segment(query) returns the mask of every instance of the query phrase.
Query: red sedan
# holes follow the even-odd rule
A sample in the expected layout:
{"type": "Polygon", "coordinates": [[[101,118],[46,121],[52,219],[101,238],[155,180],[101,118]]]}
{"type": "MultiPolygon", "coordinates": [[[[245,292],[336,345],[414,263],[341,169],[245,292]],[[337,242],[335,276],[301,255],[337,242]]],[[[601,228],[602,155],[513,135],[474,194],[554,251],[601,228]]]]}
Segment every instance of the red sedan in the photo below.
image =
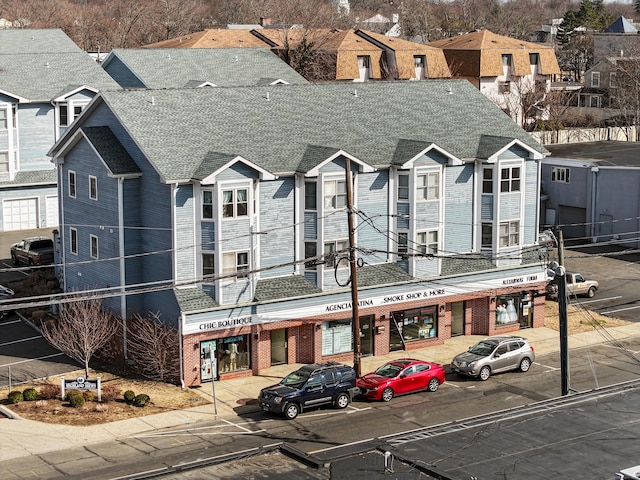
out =
{"type": "Polygon", "coordinates": [[[415,359],[405,358],[391,361],[381,366],[374,372],[369,373],[357,379],[357,385],[360,389],[360,394],[368,399],[375,400],[389,401],[395,396],[426,390],[434,393],[445,380],[445,372],[443,366],[439,364],[415,359]]]}

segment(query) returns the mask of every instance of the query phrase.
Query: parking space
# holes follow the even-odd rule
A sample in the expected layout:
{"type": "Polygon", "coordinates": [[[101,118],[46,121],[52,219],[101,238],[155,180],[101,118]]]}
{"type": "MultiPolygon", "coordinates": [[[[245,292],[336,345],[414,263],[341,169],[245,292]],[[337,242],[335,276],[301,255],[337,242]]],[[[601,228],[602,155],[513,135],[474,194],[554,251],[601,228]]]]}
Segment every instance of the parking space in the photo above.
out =
{"type": "Polygon", "coordinates": [[[0,387],[6,387],[76,371],[80,368],[79,364],[51,346],[36,329],[31,326],[16,314],[12,313],[0,321],[0,387]]]}

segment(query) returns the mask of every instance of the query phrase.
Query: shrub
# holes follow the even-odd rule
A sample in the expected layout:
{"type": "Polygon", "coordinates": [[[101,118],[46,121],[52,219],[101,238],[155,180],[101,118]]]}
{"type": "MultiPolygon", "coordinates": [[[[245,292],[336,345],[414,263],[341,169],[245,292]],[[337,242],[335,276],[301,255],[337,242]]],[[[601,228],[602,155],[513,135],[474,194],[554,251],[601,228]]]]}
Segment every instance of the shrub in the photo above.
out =
{"type": "Polygon", "coordinates": [[[74,393],[70,395],[68,395],[68,400],[70,404],[73,408],[80,408],[84,406],[85,402],[85,400],[81,393],[74,393]]]}
{"type": "Polygon", "coordinates": [[[26,401],[34,401],[38,399],[38,391],[34,388],[28,388],[23,391],[23,399],[26,401]]]}
{"type": "Polygon", "coordinates": [[[82,395],[86,402],[89,402],[96,401],[97,396],[97,392],[95,392],[92,390],[82,390],[82,395]]]}
{"type": "Polygon", "coordinates": [[[124,392],[123,396],[126,403],[131,404],[136,396],[134,392],[130,390],[128,390],[124,392]]]}
{"type": "Polygon", "coordinates": [[[69,402],[71,397],[76,395],[78,396],[82,396],[82,392],[78,390],[67,390],[66,393],[65,400],[69,402]]]}
{"type": "Polygon", "coordinates": [[[107,385],[102,387],[102,392],[101,397],[103,402],[107,402],[114,401],[120,397],[122,390],[117,387],[113,385],[107,385]]]}
{"type": "Polygon", "coordinates": [[[10,391],[8,395],[8,399],[10,403],[15,404],[16,404],[24,400],[22,391],[10,391]]]}
{"type": "Polygon", "coordinates": [[[134,397],[133,404],[138,407],[143,407],[146,405],[150,402],[150,398],[148,395],[144,394],[140,394],[134,397]]]}
{"type": "Polygon", "coordinates": [[[52,400],[60,397],[61,393],[61,389],[60,385],[53,384],[49,383],[45,383],[40,389],[39,394],[40,399],[52,400]]]}

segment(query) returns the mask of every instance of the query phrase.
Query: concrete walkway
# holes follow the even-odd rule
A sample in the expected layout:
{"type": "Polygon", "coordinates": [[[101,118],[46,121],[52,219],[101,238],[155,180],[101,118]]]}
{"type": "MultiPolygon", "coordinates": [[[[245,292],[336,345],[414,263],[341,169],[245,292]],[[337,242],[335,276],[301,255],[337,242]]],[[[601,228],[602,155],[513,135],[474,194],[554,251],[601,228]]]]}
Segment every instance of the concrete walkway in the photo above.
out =
{"type": "MultiPolygon", "coordinates": [[[[258,407],[255,400],[261,388],[275,383],[298,366],[289,364],[272,367],[260,375],[214,383],[216,403],[187,409],[86,427],[60,425],[37,422],[17,417],[0,419],[0,462],[18,458],[114,440],[169,427],[180,426],[192,426],[200,422],[225,419],[235,421],[239,412],[257,411],[258,407]]],[[[463,336],[449,339],[442,345],[406,352],[393,352],[386,356],[366,357],[362,359],[362,374],[372,371],[387,360],[409,356],[448,365],[456,354],[463,351],[485,336],[463,336]]],[[[620,327],[608,328],[604,334],[599,331],[570,335],[568,348],[573,349],[606,342],[613,338],[620,340],[640,335],[640,324],[631,324],[620,327]]],[[[557,331],[546,328],[527,329],[518,333],[530,341],[537,355],[542,355],[559,352],[559,335],[557,331]]],[[[210,383],[193,390],[213,402],[213,389],[210,383]]],[[[0,406],[1,411],[7,415],[11,415],[10,411],[0,406]]]]}

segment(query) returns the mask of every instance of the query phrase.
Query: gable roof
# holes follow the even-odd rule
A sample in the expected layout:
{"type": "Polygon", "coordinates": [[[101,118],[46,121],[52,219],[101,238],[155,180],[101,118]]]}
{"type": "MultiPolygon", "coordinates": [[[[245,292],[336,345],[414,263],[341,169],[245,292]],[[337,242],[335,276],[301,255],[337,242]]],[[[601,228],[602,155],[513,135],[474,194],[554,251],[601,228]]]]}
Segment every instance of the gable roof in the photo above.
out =
{"type": "Polygon", "coordinates": [[[269,45],[257,37],[253,35],[251,29],[222,29],[207,29],[202,31],[189,34],[144,46],[143,48],[224,48],[249,47],[255,47],[268,48],[269,45]]]}
{"type": "Polygon", "coordinates": [[[285,88],[251,87],[232,88],[102,91],[49,152],[54,158],[65,154],[69,137],[90,118],[93,110],[106,104],[165,182],[184,182],[204,175],[202,165],[205,158],[215,152],[215,159],[241,157],[275,175],[293,175],[303,163],[307,170],[309,146],[328,147],[328,151],[341,150],[365,164],[381,169],[403,161],[395,154],[403,140],[419,141],[435,145],[463,161],[475,161],[489,137],[491,145],[496,145],[495,137],[504,137],[503,145],[517,138],[538,159],[548,152],[466,80],[432,80],[420,82],[369,82],[355,86],[350,83],[332,83],[289,86],[285,88]]]}
{"type": "Polygon", "coordinates": [[[93,90],[112,89],[119,88],[118,84],[85,52],[78,50],[74,52],[50,53],[18,53],[5,55],[0,46],[0,91],[6,92],[31,102],[49,102],[53,100],[75,92],[84,87],[88,87],[93,90]]]}
{"type": "Polygon", "coordinates": [[[618,17],[611,25],[604,30],[605,33],[638,33],[637,28],[623,16],[618,17]]]}
{"type": "Polygon", "coordinates": [[[0,29],[0,55],[17,54],[70,53],[78,53],[83,51],[60,29],[0,29]]]}
{"type": "Polygon", "coordinates": [[[539,59],[540,73],[544,75],[560,74],[560,70],[555,53],[552,47],[495,34],[487,30],[481,30],[466,34],[431,42],[427,45],[443,49],[453,75],[473,78],[499,76],[503,74],[502,59],[502,54],[511,54],[513,58],[513,66],[515,75],[526,75],[531,74],[529,53],[539,53],[539,59]]]}
{"type": "Polygon", "coordinates": [[[309,83],[303,77],[269,50],[261,48],[181,49],[155,48],[147,49],[114,49],[101,65],[109,72],[111,63],[121,62],[148,88],[177,88],[202,85],[208,83],[218,86],[233,86],[266,85],[281,80],[291,84],[309,83]]]}

